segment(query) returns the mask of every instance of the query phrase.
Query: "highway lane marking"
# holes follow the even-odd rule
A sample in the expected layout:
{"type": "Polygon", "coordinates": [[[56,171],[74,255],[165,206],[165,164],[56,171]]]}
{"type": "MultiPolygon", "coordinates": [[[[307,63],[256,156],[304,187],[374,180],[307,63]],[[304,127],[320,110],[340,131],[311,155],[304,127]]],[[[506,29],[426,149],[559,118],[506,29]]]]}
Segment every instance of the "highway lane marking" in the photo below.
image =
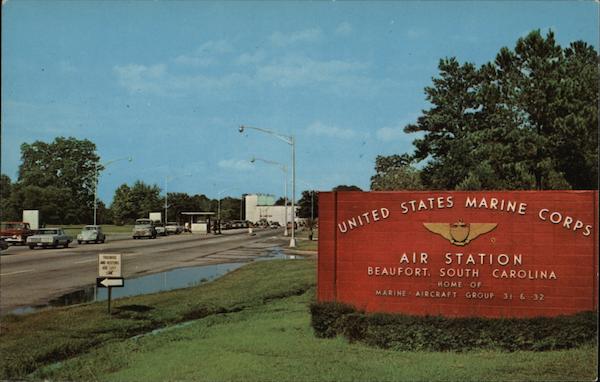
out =
{"type": "Polygon", "coordinates": [[[18,274],[23,273],[31,272],[36,271],[33,269],[30,269],[26,270],[19,271],[4,273],[0,274],[0,276],[6,276],[18,274]]]}

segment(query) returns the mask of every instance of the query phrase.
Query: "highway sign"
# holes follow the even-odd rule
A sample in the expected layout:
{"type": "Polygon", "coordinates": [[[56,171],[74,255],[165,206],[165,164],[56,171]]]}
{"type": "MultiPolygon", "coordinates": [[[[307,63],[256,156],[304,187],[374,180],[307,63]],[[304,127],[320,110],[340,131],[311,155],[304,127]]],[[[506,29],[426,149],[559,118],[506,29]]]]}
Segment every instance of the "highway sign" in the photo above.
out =
{"type": "Polygon", "coordinates": [[[99,287],[105,287],[109,288],[114,287],[123,287],[124,285],[124,278],[112,278],[100,277],[96,279],[96,286],[99,287]]]}
{"type": "Polygon", "coordinates": [[[114,278],[118,278],[122,277],[121,254],[98,254],[98,275],[101,279],[103,277],[114,278]]]}

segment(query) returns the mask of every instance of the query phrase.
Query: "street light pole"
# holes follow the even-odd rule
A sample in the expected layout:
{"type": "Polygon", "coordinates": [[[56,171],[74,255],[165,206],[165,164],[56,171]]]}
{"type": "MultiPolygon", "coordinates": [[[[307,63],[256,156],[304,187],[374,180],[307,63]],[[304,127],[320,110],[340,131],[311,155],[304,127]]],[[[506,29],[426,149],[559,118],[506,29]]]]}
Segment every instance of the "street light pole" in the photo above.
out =
{"type": "Polygon", "coordinates": [[[291,223],[292,231],[292,236],[290,242],[290,247],[296,247],[295,234],[295,207],[296,177],[295,154],[295,140],[293,136],[291,136],[292,154],[292,225],[291,223]]]}
{"type": "Polygon", "coordinates": [[[289,245],[289,247],[296,247],[295,232],[295,181],[296,177],[295,154],[295,141],[294,136],[289,136],[283,135],[267,129],[255,127],[241,125],[238,130],[241,134],[245,129],[252,129],[266,133],[274,136],[286,143],[290,145],[292,150],[292,222],[291,226],[292,228],[292,233],[289,245]]]}
{"type": "Polygon", "coordinates": [[[95,165],[95,177],[94,198],[94,215],[93,224],[96,225],[97,223],[97,192],[99,176],[98,171],[98,167],[101,166],[105,168],[110,164],[119,161],[127,159],[130,163],[133,159],[130,155],[129,157],[125,157],[112,160],[107,162],[103,164],[96,162],[95,165]]]}

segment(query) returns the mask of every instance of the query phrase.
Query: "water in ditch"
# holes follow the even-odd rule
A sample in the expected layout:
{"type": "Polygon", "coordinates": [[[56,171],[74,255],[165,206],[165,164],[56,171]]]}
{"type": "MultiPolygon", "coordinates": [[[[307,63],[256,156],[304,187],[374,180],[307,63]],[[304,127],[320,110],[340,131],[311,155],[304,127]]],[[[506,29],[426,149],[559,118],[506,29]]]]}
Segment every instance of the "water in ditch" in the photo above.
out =
{"type": "MultiPolygon", "coordinates": [[[[124,287],[120,288],[112,288],[112,299],[148,294],[195,286],[212,281],[224,275],[249,263],[250,262],[235,262],[174,269],[167,271],[125,280],[124,287]]],[[[107,288],[97,288],[94,285],[71,292],[49,301],[47,305],[28,306],[15,309],[9,312],[15,314],[27,314],[45,308],[66,306],[90,302],[107,300],[108,296],[107,288]]],[[[270,250],[265,256],[252,259],[255,261],[263,261],[277,259],[294,259],[298,256],[284,254],[280,249],[270,250]]]]}

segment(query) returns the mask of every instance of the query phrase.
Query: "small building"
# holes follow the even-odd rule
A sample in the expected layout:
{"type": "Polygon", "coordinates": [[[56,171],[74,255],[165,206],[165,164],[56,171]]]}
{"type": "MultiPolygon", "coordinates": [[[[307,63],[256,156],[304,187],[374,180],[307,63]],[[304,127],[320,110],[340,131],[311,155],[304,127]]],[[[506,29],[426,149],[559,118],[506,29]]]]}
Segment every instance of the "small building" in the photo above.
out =
{"type": "Polygon", "coordinates": [[[216,214],[213,212],[180,212],[183,217],[183,221],[188,223],[192,233],[201,233],[206,234],[211,232],[211,218],[216,214]]]}

